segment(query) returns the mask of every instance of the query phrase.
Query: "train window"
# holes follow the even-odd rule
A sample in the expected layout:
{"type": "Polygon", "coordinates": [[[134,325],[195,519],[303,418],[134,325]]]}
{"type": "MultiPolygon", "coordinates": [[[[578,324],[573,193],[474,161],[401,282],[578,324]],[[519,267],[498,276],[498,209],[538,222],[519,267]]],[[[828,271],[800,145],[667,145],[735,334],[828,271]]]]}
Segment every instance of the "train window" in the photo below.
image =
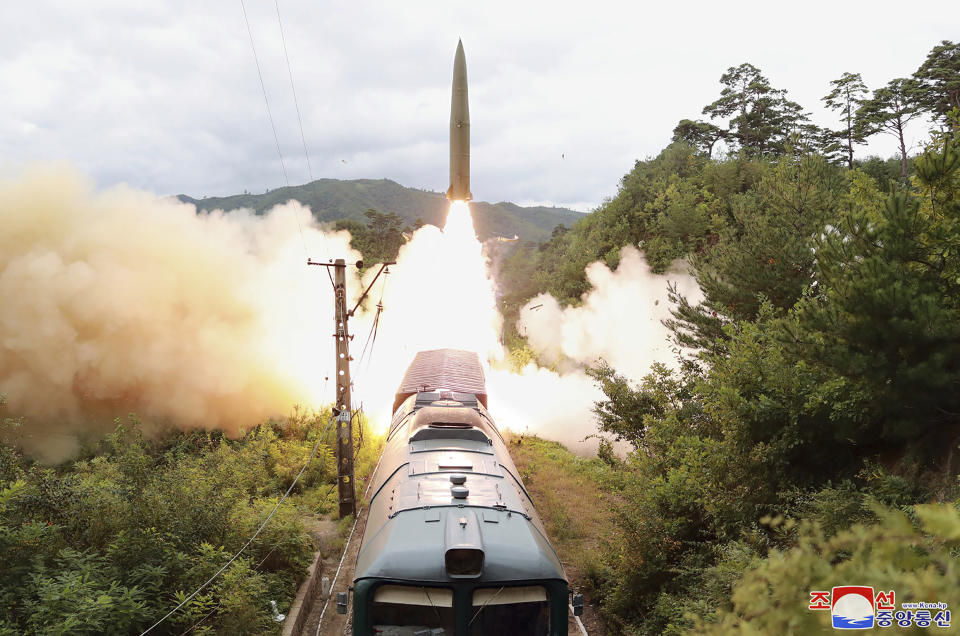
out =
{"type": "Polygon", "coordinates": [[[546,589],[540,586],[481,588],[474,591],[472,603],[472,614],[469,626],[471,636],[480,636],[488,634],[510,634],[520,636],[547,636],[550,631],[550,617],[549,602],[546,589]]]}
{"type": "Polygon", "coordinates": [[[422,633],[453,635],[455,625],[452,590],[448,588],[420,587],[396,585],[385,585],[376,589],[373,600],[371,616],[374,633],[392,636],[411,636],[422,633]]]}

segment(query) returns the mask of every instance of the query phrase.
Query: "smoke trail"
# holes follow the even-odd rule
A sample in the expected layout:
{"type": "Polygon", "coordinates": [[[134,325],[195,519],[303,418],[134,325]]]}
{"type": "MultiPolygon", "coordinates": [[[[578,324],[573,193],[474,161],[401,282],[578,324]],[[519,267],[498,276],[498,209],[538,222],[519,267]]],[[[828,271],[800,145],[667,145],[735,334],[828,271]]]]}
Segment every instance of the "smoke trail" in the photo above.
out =
{"type": "Polygon", "coordinates": [[[47,460],[58,461],[73,453],[77,438],[96,423],[133,411],[144,418],[184,427],[220,428],[234,435],[269,416],[287,414],[294,403],[319,406],[332,345],[327,324],[331,314],[329,283],[320,268],[307,268],[297,228],[298,218],[310,246],[353,260],[347,232],[325,233],[313,225],[309,211],[293,201],[259,217],[247,212],[196,214],[194,207],[121,186],[99,193],[69,168],[38,167],[0,184],[0,394],[6,394],[10,413],[27,417],[23,444],[47,460]]]}

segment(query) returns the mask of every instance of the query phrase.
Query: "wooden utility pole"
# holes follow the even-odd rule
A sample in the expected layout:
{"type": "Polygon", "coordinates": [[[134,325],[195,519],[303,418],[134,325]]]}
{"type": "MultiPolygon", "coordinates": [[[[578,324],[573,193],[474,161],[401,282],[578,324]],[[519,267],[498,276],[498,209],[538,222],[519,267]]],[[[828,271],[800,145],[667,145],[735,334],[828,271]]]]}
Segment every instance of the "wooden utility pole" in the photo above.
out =
{"type": "MultiPolygon", "coordinates": [[[[354,474],[354,451],[353,447],[350,360],[349,344],[352,338],[349,332],[349,320],[367,295],[375,282],[394,262],[383,263],[376,275],[361,295],[352,309],[347,310],[346,285],[346,263],[343,258],[328,263],[316,262],[308,259],[307,264],[333,268],[334,274],[331,280],[334,288],[334,323],[336,386],[334,413],[337,423],[337,450],[339,514],[340,518],[356,513],[354,474]]],[[[360,261],[356,262],[357,269],[362,269],[364,263],[360,261]]]]}
{"type": "Polygon", "coordinates": [[[350,339],[346,292],[345,259],[337,259],[334,264],[335,324],[336,358],[336,404],[338,480],[339,514],[341,518],[356,513],[355,498],[350,367],[349,343],[350,339]]]}

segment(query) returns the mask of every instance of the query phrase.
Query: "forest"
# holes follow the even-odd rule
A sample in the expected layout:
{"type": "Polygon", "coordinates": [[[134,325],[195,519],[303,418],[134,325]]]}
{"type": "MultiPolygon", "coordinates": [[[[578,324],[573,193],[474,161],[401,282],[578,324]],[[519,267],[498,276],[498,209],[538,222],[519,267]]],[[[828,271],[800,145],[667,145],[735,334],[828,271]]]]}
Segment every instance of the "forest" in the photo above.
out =
{"type": "MultiPolygon", "coordinates": [[[[610,633],[651,634],[813,633],[822,628],[819,613],[807,610],[808,592],[845,584],[869,584],[907,599],[952,600],[960,583],[960,519],[957,456],[960,425],[960,45],[946,41],[934,47],[912,77],[895,79],[871,92],[854,72],[830,82],[824,105],[839,112],[842,124],[836,131],[815,127],[804,110],[748,63],[724,72],[720,97],[702,110],[713,121],[680,121],[671,144],[656,157],[638,162],[622,179],[617,195],[570,229],[558,227],[546,244],[518,246],[500,269],[507,323],[527,299],[543,291],[574,305],[589,288],[583,268],[598,259],[615,268],[622,245],[640,245],[654,271],[663,271],[677,258],[687,259],[706,299],[697,305],[673,290],[670,328],[681,362],[676,372],[659,365],[637,386],[603,363],[590,371],[606,396],[594,407],[599,430],[633,448],[624,460],[601,446],[608,476],[597,481],[617,496],[613,527],[582,564],[610,633]],[[892,134],[902,150],[892,159],[857,158],[856,147],[875,134],[892,134]],[[903,124],[924,118],[932,123],[928,139],[918,153],[907,154],[903,124]],[[717,157],[721,139],[729,150],[717,157]]],[[[515,331],[506,337],[520,357],[532,355],[515,331]]]]}
{"type": "MultiPolygon", "coordinates": [[[[749,63],[730,68],[720,76],[721,94],[701,111],[706,119],[679,121],[669,146],[624,174],[617,194],[568,228],[560,225],[544,243],[516,243],[502,249],[498,280],[506,343],[519,360],[533,355],[514,328],[520,306],[542,291],[574,305],[589,288],[583,269],[596,260],[616,268],[622,246],[639,245],[655,272],[686,259],[706,298],[698,305],[674,291],[670,328],[681,363],[677,370],[658,365],[637,385],[604,363],[588,370],[606,397],[594,406],[599,433],[630,445],[625,458],[603,443],[585,473],[609,494],[611,524],[579,561],[609,634],[812,634],[822,623],[807,607],[809,591],[862,582],[896,592],[902,600],[951,602],[960,586],[960,485],[957,480],[960,433],[960,45],[946,41],[934,46],[913,75],[870,90],[856,72],[825,82],[824,106],[840,116],[837,130],[812,125],[809,114],[749,63]],[[856,149],[878,134],[892,135],[901,150],[894,158],[860,157],[856,149]],[[909,122],[931,122],[927,142],[911,155],[903,130],[909,122]]],[[[327,413],[301,413],[263,424],[236,440],[209,431],[146,435],[135,417],[117,420],[112,434],[89,442],[74,460],[55,467],[41,465],[17,450],[26,423],[5,411],[0,404],[0,635],[139,633],[183,600],[184,608],[151,633],[277,634],[271,600],[287,608],[315,549],[302,519],[334,508],[335,471],[327,413]],[[188,594],[210,578],[276,508],[272,521],[215,582],[188,601],[188,594]]],[[[393,212],[370,210],[367,224],[346,220],[365,254],[388,259],[403,244],[404,219],[393,212]]],[[[368,474],[378,455],[371,441],[359,451],[357,475],[368,474]]]]}

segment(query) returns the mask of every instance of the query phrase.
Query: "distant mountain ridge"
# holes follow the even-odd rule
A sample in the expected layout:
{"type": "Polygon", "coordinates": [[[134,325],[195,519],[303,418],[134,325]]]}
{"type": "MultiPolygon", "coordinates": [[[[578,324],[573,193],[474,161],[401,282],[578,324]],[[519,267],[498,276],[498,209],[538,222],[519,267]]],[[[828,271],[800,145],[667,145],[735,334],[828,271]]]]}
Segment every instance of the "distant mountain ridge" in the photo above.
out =
{"type": "MultiPolygon", "coordinates": [[[[178,195],[179,200],[193,204],[200,210],[251,208],[259,215],[278,204],[294,199],[311,208],[315,219],[326,222],[349,219],[365,222],[364,212],[369,209],[397,214],[411,225],[419,218],[427,223],[442,226],[450,204],[443,194],[406,187],[389,179],[358,179],[354,180],[320,179],[303,185],[278,188],[263,194],[246,194],[198,199],[185,195],[178,195]]],[[[525,207],[507,202],[491,203],[475,201],[471,203],[476,228],[481,240],[494,236],[519,237],[523,240],[540,242],[548,239],[554,227],[560,224],[569,226],[584,217],[583,213],[560,207],[525,207]]]]}

